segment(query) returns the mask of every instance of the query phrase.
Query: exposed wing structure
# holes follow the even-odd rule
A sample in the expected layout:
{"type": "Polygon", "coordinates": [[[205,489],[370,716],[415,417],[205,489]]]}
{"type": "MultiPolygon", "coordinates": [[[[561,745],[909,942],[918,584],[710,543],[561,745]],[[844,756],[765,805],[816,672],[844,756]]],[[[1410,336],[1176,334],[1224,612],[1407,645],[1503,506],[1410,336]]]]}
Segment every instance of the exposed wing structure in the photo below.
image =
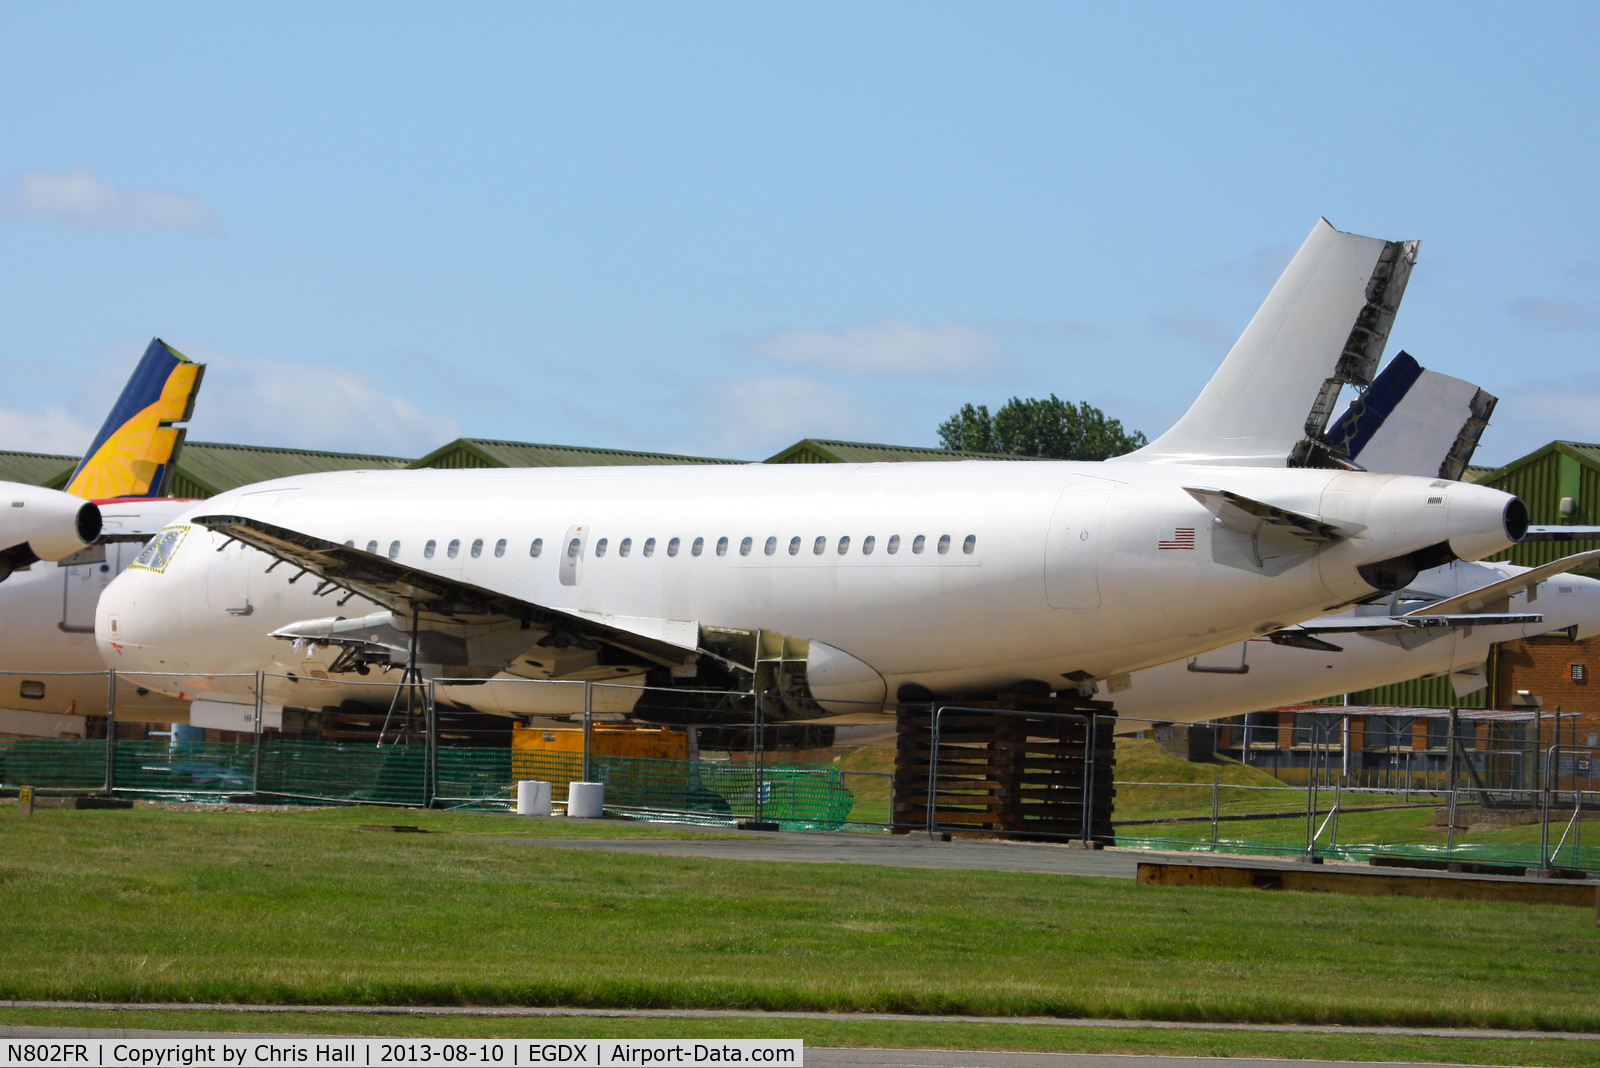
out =
{"type": "Polygon", "coordinates": [[[353,661],[403,663],[410,627],[416,627],[420,655],[435,663],[486,665],[510,675],[527,678],[610,678],[639,673],[648,666],[681,667],[692,664],[701,651],[687,641],[698,628],[691,623],[677,627],[657,626],[653,635],[535,604],[398,563],[381,556],[257,520],[236,516],[198,516],[194,521],[313,574],[322,582],[349,590],[390,609],[388,613],[351,620],[332,618],[304,621],[275,632],[280,638],[342,646],[353,651],[353,661]]]}
{"type": "Polygon", "coordinates": [[[1529,591],[1529,601],[1536,599],[1538,584],[1554,576],[1600,561],[1600,550],[1593,550],[1565,557],[1458,596],[1434,603],[1418,609],[1407,617],[1445,615],[1461,612],[1503,611],[1507,607],[1512,596],[1524,590],[1529,591]]]}
{"type": "Polygon", "coordinates": [[[1323,466],[1337,460],[1322,436],[1344,385],[1368,386],[1373,380],[1420,243],[1395,242],[1339,232],[1324,219],[1319,220],[1205,389],[1179,421],[1151,444],[1119,459],[1132,462],[1219,464],[1264,467],[1323,466]]]}

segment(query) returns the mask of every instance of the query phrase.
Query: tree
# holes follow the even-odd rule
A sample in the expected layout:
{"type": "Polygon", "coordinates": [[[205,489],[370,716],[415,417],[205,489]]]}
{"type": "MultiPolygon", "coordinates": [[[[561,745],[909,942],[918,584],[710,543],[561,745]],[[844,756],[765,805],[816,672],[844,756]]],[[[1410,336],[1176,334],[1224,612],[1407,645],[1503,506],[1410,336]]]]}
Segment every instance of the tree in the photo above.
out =
{"type": "Polygon", "coordinates": [[[967,404],[938,427],[942,448],[960,451],[999,453],[1069,460],[1102,460],[1125,454],[1148,443],[1145,435],[1138,431],[1125,433],[1119,420],[1107,418],[1103,412],[1086,402],[1066,403],[1052,394],[1048,400],[1012,398],[991,416],[987,406],[967,404]]]}

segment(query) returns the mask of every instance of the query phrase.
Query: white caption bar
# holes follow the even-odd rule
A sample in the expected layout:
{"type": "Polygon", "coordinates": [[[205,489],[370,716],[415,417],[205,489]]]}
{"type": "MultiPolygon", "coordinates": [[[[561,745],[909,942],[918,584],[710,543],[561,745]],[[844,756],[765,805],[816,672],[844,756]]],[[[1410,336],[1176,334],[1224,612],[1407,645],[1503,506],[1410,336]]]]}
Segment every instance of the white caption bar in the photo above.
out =
{"type": "Polygon", "coordinates": [[[470,1068],[699,1068],[728,1065],[803,1066],[803,1040],[495,1040],[387,1039],[331,1037],[316,1039],[92,1039],[5,1041],[0,1068],[47,1065],[105,1068],[270,1068],[331,1066],[369,1068],[425,1065],[470,1068]]]}

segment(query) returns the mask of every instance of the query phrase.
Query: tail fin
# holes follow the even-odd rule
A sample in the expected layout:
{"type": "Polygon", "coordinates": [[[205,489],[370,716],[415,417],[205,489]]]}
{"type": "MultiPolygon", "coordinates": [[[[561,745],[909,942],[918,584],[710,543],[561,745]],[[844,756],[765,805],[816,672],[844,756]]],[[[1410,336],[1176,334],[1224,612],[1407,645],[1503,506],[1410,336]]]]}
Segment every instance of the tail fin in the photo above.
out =
{"type": "Polygon", "coordinates": [[[1185,415],[1154,443],[1118,459],[1139,462],[1214,464],[1268,467],[1303,466],[1327,461],[1328,450],[1322,436],[1343,385],[1365,386],[1372,381],[1420,243],[1392,242],[1340,232],[1321,218],[1213,377],[1185,415]]]}
{"type": "Polygon", "coordinates": [[[1393,358],[1363,395],[1357,398],[1326,433],[1326,442],[1333,450],[1367,471],[1459,479],[1474,452],[1498,400],[1472,383],[1425,369],[1403,350],[1393,358]]]}
{"type": "Polygon", "coordinates": [[[152,340],[112,410],[65,487],[68,493],[95,500],[123,497],[163,495],[171,473],[171,463],[180,448],[185,432],[172,424],[190,419],[204,369],[157,338],[152,340]]]}

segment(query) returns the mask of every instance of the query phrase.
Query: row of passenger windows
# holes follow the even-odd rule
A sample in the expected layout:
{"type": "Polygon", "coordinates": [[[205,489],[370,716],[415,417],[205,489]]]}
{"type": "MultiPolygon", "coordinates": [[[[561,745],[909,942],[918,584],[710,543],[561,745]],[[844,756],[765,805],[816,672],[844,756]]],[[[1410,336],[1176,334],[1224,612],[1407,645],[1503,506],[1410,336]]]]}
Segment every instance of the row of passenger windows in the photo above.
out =
{"type": "MultiPolygon", "coordinates": [[[[859,550],[862,555],[871,555],[877,550],[877,537],[870,535],[860,539],[859,550]]],[[[810,545],[812,554],[820,556],[827,552],[829,539],[825,536],[817,536],[810,545]]],[[[891,555],[899,553],[902,547],[901,535],[889,536],[884,545],[885,552],[891,555]]],[[[920,555],[926,550],[928,538],[920,533],[911,539],[911,553],[920,555]]],[[[849,554],[853,539],[847,535],[839,537],[833,544],[838,555],[849,554]]],[[[799,536],[792,536],[787,543],[787,555],[799,556],[805,541],[799,536]]],[[[780,543],[776,536],[766,537],[762,550],[765,556],[776,556],[780,543]]],[[[945,533],[936,541],[936,552],[946,555],[952,548],[952,537],[945,533]]],[[[624,557],[629,556],[633,547],[633,538],[622,538],[617,545],[617,555],[624,557]]],[[[755,540],[747,535],[739,543],[739,554],[746,557],[753,553],[755,540]]],[[[594,544],[594,556],[599,557],[607,556],[610,539],[601,537],[594,544]]],[[[715,553],[719,556],[727,556],[731,540],[724,535],[715,542],[715,553]]],[[[642,556],[650,557],[655,553],[657,542],[654,537],[645,539],[641,547],[642,556]]],[[[968,534],[962,542],[962,552],[969,555],[975,552],[976,536],[968,534]]],[[[690,555],[701,556],[705,547],[705,539],[697,536],[691,544],[690,555]]],[[[573,538],[567,546],[567,557],[576,557],[581,548],[581,539],[573,538]]],[[[677,556],[680,549],[680,539],[675,537],[667,542],[666,555],[677,556]]]]}
{"type": "MultiPolygon", "coordinates": [[[[884,544],[884,551],[890,555],[898,554],[903,546],[901,536],[896,534],[888,537],[884,544]]],[[[859,550],[862,555],[871,555],[877,550],[877,537],[869,535],[860,540],[859,550]]],[[[927,536],[919,534],[911,538],[910,549],[913,554],[923,554],[927,547],[927,536]]],[[[818,535],[811,544],[811,553],[820,556],[828,551],[828,537],[818,535]]],[[[841,556],[850,553],[852,538],[846,534],[834,542],[836,553],[841,556]]],[[[462,539],[452,539],[445,548],[445,557],[453,560],[460,556],[462,539]]],[[[952,545],[952,535],[944,534],[937,539],[936,552],[942,555],[950,552],[952,545]]],[[[765,540],[762,553],[767,556],[777,555],[780,540],[773,535],[765,540]]],[[[787,553],[797,557],[803,548],[803,538],[794,535],[788,540],[787,553]]],[[[628,557],[633,550],[633,538],[627,537],[617,543],[617,556],[628,557]]],[[[644,557],[654,556],[658,539],[651,537],[642,541],[641,552],[644,557]]],[[[469,550],[470,557],[476,559],[483,555],[486,542],[482,538],[473,540],[469,550]]],[[[593,544],[596,558],[607,556],[610,539],[602,537],[593,544]]],[[[680,554],[681,539],[673,536],[666,544],[666,555],[673,558],[680,554]]],[[[962,553],[970,555],[976,551],[976,536],[969,533],[961,543],[962,553]]],[[[696,557],[703,555],[706,538],[697,536],[691,543],[690,554],[696,557]]],[[[753,553],[754,539],[746,535],[739,544],[739,555],[748,556],[753,553]]],[[[716,556],[727,556],[731,540],[725,536],[717,539],[715,549],[716,556]]],[[[572,538],[567,548],[567,557],[576,558],[581,551],[582,539],[572,538]]],[[[437,540],[429,539],[422,552],[425,559],[434,559],[438,549],[437,540]]],[[[508,541],[502,538],[495,542],[492,551],[494,558],[505,557],[508,541]]],[[[543,538],[534,538],[530,544],[529,557],[540,557],[543,549],[543,538]]],[[[391,559],[398,559],[402,543],[396,539],[388,545],[387,556],[391,559]]],[[[379,543],[376,539],[366,542],[365,551],[374,554],[379,553],[379,543]]],[[[354,548],[356,543],[350,539],[344,545],[354,548]]]]}

